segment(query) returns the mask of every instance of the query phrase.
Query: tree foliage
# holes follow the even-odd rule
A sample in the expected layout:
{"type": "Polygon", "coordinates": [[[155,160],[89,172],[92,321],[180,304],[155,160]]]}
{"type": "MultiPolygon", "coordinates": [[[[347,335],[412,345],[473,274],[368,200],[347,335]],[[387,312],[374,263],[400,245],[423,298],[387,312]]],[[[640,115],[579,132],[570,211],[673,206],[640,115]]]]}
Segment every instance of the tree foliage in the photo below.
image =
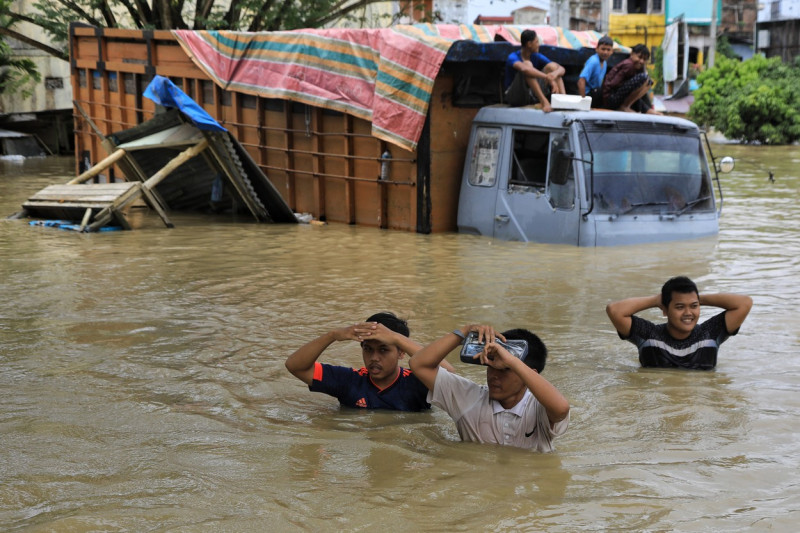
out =
{"type": "Polygon", "coordinates": [[[58,43],[64,45],[67,41],[69,24],[74,21],[100,27],[143,29],[170,29],[268,31],[324,27],[342,19],[359,20],[367,6],[385,0],[38,0],[33,4],[36,9],[34,13],[9,13],[13,19],[26,21],[41,27],[58,43]]]}
{"type": "Polygon", "coordinates": [[[13,92],[19,90],[26,96],[29,92],[29,86],[34,82],[40,82],[40,75],[35,64],[31,59],[14,57],[12,48],[2,39],[3,35],[13,35],[11,28],[15,21],[8,14],[11,0],[0,0],[0,94],[13,92]]]}
{"type": "Polygon", "coordinates": [[[694,92],[695,99],[689,113],[690,118],[701,124],[712,126],[730,139],[767,144],[788,144],[800,139],[800,60],[796,60],[794,65],[786,65],[777,57],[768,59],[762,56],[756,56],[743,62],[721,56],[713,68],[701,73],[697,78],[700,88],[694,92]]]}

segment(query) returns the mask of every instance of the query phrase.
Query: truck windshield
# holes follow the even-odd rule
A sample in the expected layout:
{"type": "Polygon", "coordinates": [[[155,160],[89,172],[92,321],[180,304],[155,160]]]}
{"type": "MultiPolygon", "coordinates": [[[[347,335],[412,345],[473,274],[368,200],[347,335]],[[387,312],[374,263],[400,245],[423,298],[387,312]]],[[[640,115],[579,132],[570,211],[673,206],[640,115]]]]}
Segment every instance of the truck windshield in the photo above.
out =
{"type": "MultiPolygon", "coordinates": [[[[594,159],[593,181],[587,194],[593,194],[594,210],[601,213],[624,214],[670,213],[677,214],[714,211],[714,203],[708,166],[699,136],[671,130],[663,132],[623,131],[597,131],[588,131],[590,149],[594,159]]],[[[588,157],[586,137],[581,135],[584,153],[588,157]]],[[[586,175],[590,176],[592,164],[584,162],[586,175]]]]}

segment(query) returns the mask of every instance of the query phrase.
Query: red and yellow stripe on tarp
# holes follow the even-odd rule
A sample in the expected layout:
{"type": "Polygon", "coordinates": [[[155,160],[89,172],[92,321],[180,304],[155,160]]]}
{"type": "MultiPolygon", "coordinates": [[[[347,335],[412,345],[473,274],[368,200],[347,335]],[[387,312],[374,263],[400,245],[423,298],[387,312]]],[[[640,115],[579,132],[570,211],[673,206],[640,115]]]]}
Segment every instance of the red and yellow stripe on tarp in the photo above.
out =
{"type": "MultiPolygon", "coordinates": [[[[452,43],[459,40],[493,42],[497,35],[511,42],[518,42],[523,26],[488,26],[420,24],[379,29],[311,29],[281,32],[192,31],[179,29],[173,32],[188,55],[215,83],[225,89],[271,98],[281,98],[339,111],[371,121],[374,136],[411,150],[415,149],[423,127],[435,79],[452,43]]],[[[600,35],[595,32],[566,32],[557,28],[533,26],[543,43],[572,48],[583,46],[594,47],[600,35]]]]}

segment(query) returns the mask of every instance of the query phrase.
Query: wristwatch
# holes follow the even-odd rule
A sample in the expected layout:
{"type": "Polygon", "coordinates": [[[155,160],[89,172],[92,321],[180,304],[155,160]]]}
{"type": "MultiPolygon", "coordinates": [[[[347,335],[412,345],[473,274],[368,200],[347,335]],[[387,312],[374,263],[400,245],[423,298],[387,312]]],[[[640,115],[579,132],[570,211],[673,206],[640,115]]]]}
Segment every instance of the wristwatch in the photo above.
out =
{"type": "Polygon", "coordinates": [[[462,345],[465,339],[465,336],[461,330],[459,329],[455,329],[452,333],[460,337],[461,342],[460,343],[462,345]]]}

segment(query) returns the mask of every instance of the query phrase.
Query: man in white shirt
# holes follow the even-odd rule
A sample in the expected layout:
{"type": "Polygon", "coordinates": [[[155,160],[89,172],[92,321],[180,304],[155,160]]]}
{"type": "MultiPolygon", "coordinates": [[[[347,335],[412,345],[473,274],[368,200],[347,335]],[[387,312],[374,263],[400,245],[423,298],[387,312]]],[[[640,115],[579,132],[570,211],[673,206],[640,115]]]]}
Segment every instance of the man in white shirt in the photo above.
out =
{"type": "Polygon", "coordinates": [[[536,335],[524,329],[509,330],[501,334],[489,325],[468,325],[444,336],[416,353],[410,362],[413,373],[429,390],[427,401],[445,410],[453,418],[462,440],[513,446],[545,452],[553,450],[552,440],[566,431],[569,419],[569,403],[557,389],[540,375],[547,356],[546,347],[536,335]],[[455,375],[440,367],[440,362],[473,331],[478,333],[478,340],[485,343],[484,350],[474,357],[487,367],[487,385],[479,385],[468,379],[455,375]],[[528,342],[528,354],[522,361],[498,343],[495,340],[524,340],[528,342]]]}

